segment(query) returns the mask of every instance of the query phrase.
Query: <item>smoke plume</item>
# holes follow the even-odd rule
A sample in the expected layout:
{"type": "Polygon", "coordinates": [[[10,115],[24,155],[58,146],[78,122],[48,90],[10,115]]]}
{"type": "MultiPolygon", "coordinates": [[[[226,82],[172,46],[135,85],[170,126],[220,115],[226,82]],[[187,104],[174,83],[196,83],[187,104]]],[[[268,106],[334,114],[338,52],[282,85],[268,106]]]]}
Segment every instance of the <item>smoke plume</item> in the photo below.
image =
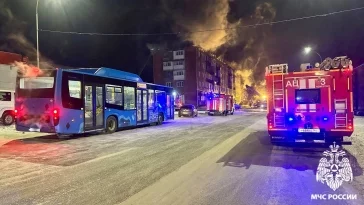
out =
{"type": "Polygon", "coordinates": [[[163,0],[164,10],[175,20],[175,31],[184,31],[183,39],[190,41],[206,50],[210,50],[220,57],[231,63],[233,67],[237,69],[236,76],[236,94],[238,98],[243,99],[245,85],[252,86],[262,94],[264,94],[264,78],[265,68],[269,62],[266,45],[269,40],[269,36],[270,26],[243,28],[247,25],[271,22],[276,17],[276,11],[272,4],[264,2],[257,4],[253,2],[229,0],[206,0],[202,1],[188,0],[182,1],[174,0],[163,0]],[[222,28],[229,28],[229,29],[206,32],[198,32],[204,30],[219,29],[222,28]]]}
{"type": "MultiPolygon", "coordinates": [[[[8,7],[7,8],[6,0],[0,0],[0,50],[3,51],[15,53],[23,55],[28,57],[30,63],[36,64],[36,57],[37,53],[34,44],[29,41],[25,35],[27,26],[27,23],[20,20],[16,18],[8,7]]],[[[40,55],[41,59],[40,67],[43,69],[54,69],[54,63],[49,59],[44,56],[40,55]]]]}

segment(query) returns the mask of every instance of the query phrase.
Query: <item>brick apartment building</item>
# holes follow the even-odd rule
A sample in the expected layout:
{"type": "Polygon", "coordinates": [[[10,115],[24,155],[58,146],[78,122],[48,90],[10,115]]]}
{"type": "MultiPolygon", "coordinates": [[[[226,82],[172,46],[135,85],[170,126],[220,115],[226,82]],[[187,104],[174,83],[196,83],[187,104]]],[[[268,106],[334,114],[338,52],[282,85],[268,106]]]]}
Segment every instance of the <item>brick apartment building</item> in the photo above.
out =
{"type": "Polygon", "coordinates": [[[174,88],[176,92],[176,102],[182,102],[182,104],[192,104],[198,106],[206,106],[206,95],[211,93],[233,95],[234,87],[234,69],[230,66],[213,55],[196,46],[189,46],[182,50],[178,50],[161,53],[154,53],[153,58],[154,83],[169,86],[174,88]]]}

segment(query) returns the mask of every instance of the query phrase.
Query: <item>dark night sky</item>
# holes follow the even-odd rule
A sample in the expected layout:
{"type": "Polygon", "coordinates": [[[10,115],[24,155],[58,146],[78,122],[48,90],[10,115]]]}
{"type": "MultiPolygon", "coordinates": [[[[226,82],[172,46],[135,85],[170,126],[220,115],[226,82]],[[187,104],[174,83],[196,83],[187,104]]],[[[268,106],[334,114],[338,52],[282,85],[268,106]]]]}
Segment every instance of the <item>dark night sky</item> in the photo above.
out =
{"type": "MultiPolygon", "coordinates": [[[[224,14],[230,23],[240,20],[247,20],[245,24],[257,22],[251,17],[261,3],[270,2],[276,14],[273,20],[279,20],[330,12],[364,6],[364,0],[269,0],[263,1],[241,0],[115,0],[40,0],[39,14],[40,18],[39,27],[44,29],[85,32],[114,33],[154,33],[179,31],[185,29],[180,20],[175,18],[174,13],[184,14],[186,24],[192,23],[202,25],[215,15],[211,10],[217,2],[228,2],[228,12],[224,14]]],[[[311,45],[321,54],[323,58],[347,55],[353,60],[354,66],[364,63],[362,56],[364,51],[364,10],[360,10],[326,17],[297,21],[258,28],[241,29],[240,32],[247,33],[243,38],[254,38],[257,43],[252,45],[257,47],[263,42],[268,60],[258,66],[264,68],[265,64],[282,63],[288,62],[291,67],[298,67],[301,62],[316,62],[320,59],[315,53],[305,57],[302,53],[302,48],[307,45],[311,45]]],[[[142,69],[150,54],[147,44],[166,44],[170,46],[177,46],[185,37],[172,35],[166,36],[92,36],[61,34],[40,32],[40,50],[43,55],[57,64],[75,67],[111,67],[137,73],[142,69]]],[[[36,0],[0,0],[0,50],[21,52],[34,59],[34,48],[36,44],[35,31],[35,6],[36,0]],[[24,34],[25,38],[29,43],[22,42],[17,38],[8,38],[13,34],[24,34]]],[[[247,49],[247,41],[240,40],[232,46],[228,41],[217,50],[223,52],[226,59],[238,62],[242,59],[255,55],[256,48],[247,49]]],[[[152,58],[150,58],[142,74],[142,78],[146,81],[152,81],[152,58]]],[[[266,17],[271,14],[261,14],[266,17]]]]}

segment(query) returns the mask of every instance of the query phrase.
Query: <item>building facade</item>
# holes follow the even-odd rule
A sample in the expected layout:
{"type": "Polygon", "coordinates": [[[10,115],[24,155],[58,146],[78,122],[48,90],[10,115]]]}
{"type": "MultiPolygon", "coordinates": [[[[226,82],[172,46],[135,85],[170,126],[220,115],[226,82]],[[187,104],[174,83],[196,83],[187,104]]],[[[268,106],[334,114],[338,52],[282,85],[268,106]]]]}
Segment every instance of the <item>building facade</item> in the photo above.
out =
{"type": "Polygon", "coordinates": [[[183,50],[170,51],[163,53],[155,53],[153,56],[153,63],[154,83],[169,86],[174,88],[176,92],[176,103],[191,104],[198,106],[206,106],[206,96],[211,93],[233,95],[234,91],[234,69],[226,63],[220,60],[215,56],[196,46],[185,47],[183,50]]]}

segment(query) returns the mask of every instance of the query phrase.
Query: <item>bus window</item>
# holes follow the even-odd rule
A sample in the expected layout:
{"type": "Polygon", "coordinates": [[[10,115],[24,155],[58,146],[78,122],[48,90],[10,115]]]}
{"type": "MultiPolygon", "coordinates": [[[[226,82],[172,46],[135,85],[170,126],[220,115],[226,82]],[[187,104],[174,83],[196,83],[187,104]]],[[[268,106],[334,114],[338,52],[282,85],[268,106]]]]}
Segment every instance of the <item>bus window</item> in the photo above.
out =
{"type": "Polygon", "coordinates": [[[113,104],[114,104],[114,87],[107,86],[106,89],[106,103],[113,104]]]}
{"type": "Polygon", "coordinates": [[[54,76],[50,77],[44,77],[40,76],[36,77],[29,78],[31,77],[18,77],[17,79],[16,92],[18,97],[35,98],[53,98],[54,96],[55,74],[53,71],[54,76]]]}
{"type": "Polygon", "coordinates": [[[115,88],[115,104],[118,105],[122,106],[123,105],[123,101],[122,96],[123,96],[122,92],[122,88],[115,88]]]}
{"type": "Polygon", "coordinates": [[[62,104],[64,108],[75,109],[81,109],[83,106],[82,85],[82,78],[78,75],[65,73],[62,77],[62,83],[61,88],[62,88],[61,92],[62,100],[62,104]]]}
{"type": "Polygon", "coordinates": [[[54,82],[54,77],[36,77],[34,78],[21,78],[20,81],[20,89],[38,89],[49,88],[53,88],[54,82]]]}
{"type": "Polygon", "coordinates": [[[166,93],[164,91],[160,91],[156,90],[156,100],[157,104],[160,108],[165,109],[166,107],[166,93]]]}
{"type": "Polygon", "coordinates": [[[171,106],[170,99],[170,95],[167,95],[167,102],[166,100],[167,108],[167,116],[168,118],[171,117],[171,106]]]}
{"type": "Polygon", "coordinates": [[[71,80],[68,81],[69,89],[69,96],[73,98],[81,99],[81,81],[71,80]]]}
{"type": "Polygon", "coordinates": [[[123,98],[122,87],[107,86],[106,91],[107,95],[106,100],[107,103],[122,106],[123,104],[123,98]]]}
{"type": "Polygon", "coordinates": [[[135,88],[133,87],[126,87],[125,85],[124,90],[124,109],[126,110],[131,109],[135,109],[135,88]]]}
{"type": "Polygon", "coordinates": [[[148,104],[149,108],[149,109],[153,109],[155,106],[155,101],[154,90],[148,90],[149,94],[148,104]]]}

